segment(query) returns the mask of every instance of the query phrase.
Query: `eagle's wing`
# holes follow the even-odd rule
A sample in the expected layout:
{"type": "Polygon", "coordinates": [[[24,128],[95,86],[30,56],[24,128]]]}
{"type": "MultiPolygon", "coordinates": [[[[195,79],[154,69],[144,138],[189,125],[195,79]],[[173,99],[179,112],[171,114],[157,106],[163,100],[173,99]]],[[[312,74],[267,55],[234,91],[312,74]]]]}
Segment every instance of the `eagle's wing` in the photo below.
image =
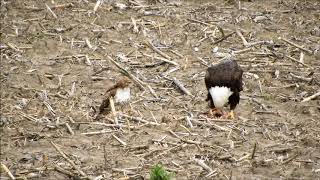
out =
{"type": "Polygon", "coordinates": [[[243,71],[236,61],[232,60],[228,60],[212,66],[208,68],[205,77],[205,82],[207,89],[217,86],[223,86],[228,87],[233,91],[237,91],[239,92],[243,90],[242,83],[242,77],[243,71]]]}

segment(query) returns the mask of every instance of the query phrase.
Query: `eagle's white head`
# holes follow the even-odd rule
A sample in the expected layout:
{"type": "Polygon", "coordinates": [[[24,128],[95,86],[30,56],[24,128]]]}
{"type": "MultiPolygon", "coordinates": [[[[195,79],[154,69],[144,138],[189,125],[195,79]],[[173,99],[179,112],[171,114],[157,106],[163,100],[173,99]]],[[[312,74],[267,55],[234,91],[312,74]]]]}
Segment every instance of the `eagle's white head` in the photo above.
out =
{"type": "Polygon", "coordinates": [[[226,87],[222,86],[224,87],[214,86],[216,87],[211,87],[209,90],[209,92],[211,96],[215,107],[220,108],[221,108],[227,103],[229,98],[233,93],[230,88],[226,87]]]}

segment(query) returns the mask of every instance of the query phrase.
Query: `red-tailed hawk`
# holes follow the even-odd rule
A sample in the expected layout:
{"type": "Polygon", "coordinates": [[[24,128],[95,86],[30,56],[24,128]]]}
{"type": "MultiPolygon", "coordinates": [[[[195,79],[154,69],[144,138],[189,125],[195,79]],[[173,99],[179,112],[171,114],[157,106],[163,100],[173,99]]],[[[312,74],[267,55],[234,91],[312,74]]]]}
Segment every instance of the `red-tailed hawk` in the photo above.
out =
{"type": "Polygon", "coordinates": [[[235,60],[225,60],[208,68],[205,77],[205,82],[207,90],[208,90],[207,101],[210,101],[210,107],[214,114],[220,116],[224,115],[222,109],[226,104],[230,104],[230,111],[227,115],[227,119],[228,118],[234,119],[234,112],[233,112],[240,100],[240,93],[243,89],[242,84],[242,77],[243,71],[240,67],[235,60]]]}
{"type": "Polygon", "coordinates": [[[128,78],[124,77],[120,79],[117,82],[107,90],[104,96],[104,98],[100,106],[99,111],[99,115],[103,113],[109,113],[110,111],[110,98],[113,98],[116,104],[117,103],[121,103],[119,104],[125,103],[129,101],[131,97],[130,90],[131,81],[128,78]]]}

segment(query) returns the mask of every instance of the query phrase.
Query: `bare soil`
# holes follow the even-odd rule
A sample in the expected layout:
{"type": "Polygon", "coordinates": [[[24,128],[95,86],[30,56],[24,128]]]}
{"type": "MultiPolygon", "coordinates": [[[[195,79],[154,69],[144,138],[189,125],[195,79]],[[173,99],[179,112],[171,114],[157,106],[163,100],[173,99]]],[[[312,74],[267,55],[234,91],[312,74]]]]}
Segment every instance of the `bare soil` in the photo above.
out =
{"type": "Polygon", "coordinates": [[[167,1],[163,0],[135,1],[105,1],[97,6],[94,0],[10,1],[1,1],[1,126],[1,179],[9,179],[7,168],[14,177],[21,179],[148,179],[150,168],[159,162],[175,175],[175,179],[320,179],[320,96],[304,102],[302,100],[320,91],[320,2],[315,0],[305,1],[299,0],[241,1],[240,5],[232,1],[167,1]],[[236,120],[228,120],[210,117],[206,113],[209,108],[205,100],[207,92],[204,83],[204,74],[207,66],[231,55],[234,56],[245,72],[244,77],[244,90],[241,95],[241,100],[236,109],[236,120]],[[132,89],[132,98],[129,104],[115,105],[118,120],[122,127],[115,126],[112,113],[94,121],[94,115],[102,102],[106,90],[124,74],[111,62],[109,56],[141,82],[143,89],[133,82],[132,89]],[[187,96],[173,81],[174,77],[191,93],[187,96]],[[148,41],[166,55],[161,55],[149,47],[148,41]],[[240,37],[245,37],[246,43],[240,37]]]}

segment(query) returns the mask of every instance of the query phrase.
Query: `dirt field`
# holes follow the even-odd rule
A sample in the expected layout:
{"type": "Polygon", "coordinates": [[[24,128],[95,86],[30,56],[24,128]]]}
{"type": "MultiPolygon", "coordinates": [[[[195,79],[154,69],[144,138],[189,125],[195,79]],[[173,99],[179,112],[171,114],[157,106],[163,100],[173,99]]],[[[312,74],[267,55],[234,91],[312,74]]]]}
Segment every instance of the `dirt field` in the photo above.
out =
{"type": "Polygon", "coordinates": [[[159,162],[175,175],[175,179],[320,179],[320,98],[316,93],[320,91],[320,1],[312,0],[308,1],[298,0],[242,1],[240,5],[232,1],[167,1],[163,0],[135,1],[104,1],[101,5],[92,0],[74,0],[69,2],[56,0],[46,1],[8,1],[1,1],[1,162],[1,179],[9,179],[8,170],[18,179],[148,179],[150,168],[159,162]],[[205,100],[207,91],[204,82],[204,76],[207,66],[234,55],[244,71],[244,90],[241,94],[241,100],[236,109],[236,120],[209,117],[206,113],[210,108],[205,100]],[[125,74],[111,62],[110,57],[134,77],[130,104],[114,104],[119,124],[116,126],[112,112],[95,121],[94,116],[102,101],[107,88],[125,74]],[[190,93],[186,95],[174,82],[175,77],[190,93]]]}

